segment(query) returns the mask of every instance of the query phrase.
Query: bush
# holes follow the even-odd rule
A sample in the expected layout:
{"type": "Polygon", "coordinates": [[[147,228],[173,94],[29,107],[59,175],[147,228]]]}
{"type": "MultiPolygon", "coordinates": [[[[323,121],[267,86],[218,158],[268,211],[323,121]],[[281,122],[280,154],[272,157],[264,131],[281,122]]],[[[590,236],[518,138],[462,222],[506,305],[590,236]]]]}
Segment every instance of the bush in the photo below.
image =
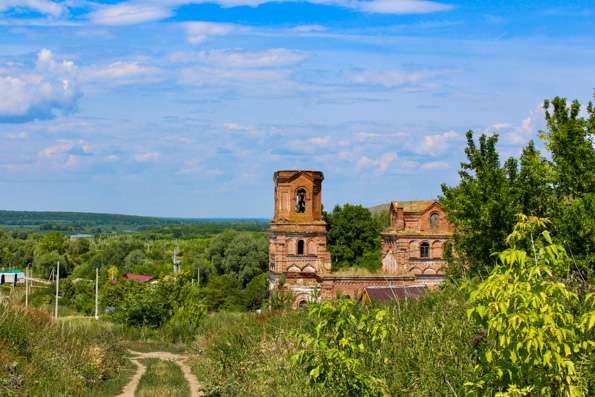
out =
{"type": "Polygon", "coordinates": [[[485,340],[481,347],[478,370],[481,380],[467,383],[472,391],[479,394],[514,396],[533,394],[548,395],[583,396],[587,393],[586,381],[582,376],[580,363],[592,359],[595,346],[593,329],[595,325],[595,294],[587,294],[583,301],[558,278],[567,274],[569,260],[563,247],[553,243],[549,234],[545,228],[546,220],[520,215],[519,221],[507,239],[510,248],[498,254],[500,265],[495,267],[488,278],[474,287],[470,294],[470,300],[473,306],[468,313],[485,331],[485,340]],[[529,247],[529,252],[520,247],[529,247]]]}
{"type": "Polygon", "coordinates": [[[309,376],[310,383],[325,388],[331,388],[338,396],[388,396],[387,387],[384,381],[369,371],[372,362],[385,356],[380,349],[388,334],[394,332],[394,324],[386,321],[386,310],[375,308],[368,309],[357,305],[354,301],[341,299],[337,301],[311,305],[308,315],[315,323],[314,332],[296,333],[296,343],[301,350],[292,357],[293,362],[304,367],[309,376]]]}

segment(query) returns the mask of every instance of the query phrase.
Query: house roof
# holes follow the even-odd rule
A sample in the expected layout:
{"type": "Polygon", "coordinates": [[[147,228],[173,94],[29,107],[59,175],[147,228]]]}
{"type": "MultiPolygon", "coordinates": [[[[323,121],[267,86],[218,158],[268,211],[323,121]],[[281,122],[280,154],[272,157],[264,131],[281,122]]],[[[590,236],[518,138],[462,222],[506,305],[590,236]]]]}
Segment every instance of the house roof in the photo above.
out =
{"type": "Polygon", "coordinates": [[[14,274],[23,273],[21,269],[7,269],[5,270],[0,270],[0,273],[9,274],[14,274]]]}
{"type": "Polygon", "coordinates": [[[424,285],[418,285],[416,286],[405,286],[383,287],[367,287],[363,290],[370,300],[377,301],[385,301],[409,298],[416,298],[426,291],[427,287],[424,285]]]}
{"type": "Polygon", "coordinates": [[[391,206],[402,207],[404,212],[422,212],[432,205],[437,200],[417,200],[415,201],[395,201],[391,202],[391,206]]]}
{"type": "Polygon", "coordinates": [[[144,283],[152,281],[156,278],[154,277],[149,275],[145,275],[135,274],[126,272],[121,276],[126,279],[144,283]]]}

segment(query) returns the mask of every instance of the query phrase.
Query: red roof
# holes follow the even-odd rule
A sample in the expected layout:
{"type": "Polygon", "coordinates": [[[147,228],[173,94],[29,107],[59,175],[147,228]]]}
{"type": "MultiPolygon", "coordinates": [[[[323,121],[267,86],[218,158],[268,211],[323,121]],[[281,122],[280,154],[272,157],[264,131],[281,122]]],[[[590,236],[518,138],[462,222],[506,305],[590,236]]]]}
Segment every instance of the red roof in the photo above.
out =
{"type": "Polygon", "coordinates": [[[149,282],[155,280],[155,277],[149,275],[131,274],[133,273],[124,272],[122,276],[124,279],[131,280],[143,283],[149,282]]]}

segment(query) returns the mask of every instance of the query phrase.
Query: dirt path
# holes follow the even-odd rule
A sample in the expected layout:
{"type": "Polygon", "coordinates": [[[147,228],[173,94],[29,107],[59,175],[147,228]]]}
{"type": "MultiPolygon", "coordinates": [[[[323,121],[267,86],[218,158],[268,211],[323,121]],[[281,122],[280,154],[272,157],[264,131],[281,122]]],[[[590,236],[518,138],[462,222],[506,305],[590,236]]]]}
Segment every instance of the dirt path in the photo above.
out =
{"type": "Polygon", "coordinates": [[[135,392],[140,381],[146,370],[146,367],[137,360],[132,357],[131,362],[135,364],[137,368],[136,372],[132,378],[122,391],[117,397],[134,397],[135,392]]]}
{"type": "Polygon", "coordinates": [[[149,352],[143,353],[130,350],[129,352],[134,356],[130,359],[137,367],[137,371],[131,380],[124,388],[121,394],[116,397],[134,397],[135,392],[140,381],[146,369],[146,367],[137,360],[145,358],[154,358],[166,361],[170,361],[179,366],[183,373],[190,390],[190,397],[199,397],[204,395],[196,377],[191,371],[190,367],[186,364],[187,356],[168,352],[149,352]]]}

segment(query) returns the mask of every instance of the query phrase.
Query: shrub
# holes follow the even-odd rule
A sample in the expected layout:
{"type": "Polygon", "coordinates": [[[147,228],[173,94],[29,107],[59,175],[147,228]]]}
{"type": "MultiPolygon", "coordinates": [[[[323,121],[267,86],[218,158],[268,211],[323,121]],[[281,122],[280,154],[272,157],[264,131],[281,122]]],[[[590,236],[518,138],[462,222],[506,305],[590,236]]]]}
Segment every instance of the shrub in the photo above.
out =
{"type": "Polygon", "coordinates": [[[353,300],[338,300],[338,301],[312,305],[307,315],[315,321],[314,332],[304,333],[296,333],[296,343],[301,350],[292,357],[293,362],[304,367],[309,375],[310,383],[332,388],[335,393],[341,396],[379,396],[388,395],[386,383],[368,371],[370,365],[378,355],[382,355],[380,347],[394,327],[386,321],[386,310],[375,308],[359,307],[353,300]]]}
{"type": "Polygon", "coordinates": [[[546,229],[547,220],[520,215],[514,230],[506,239],[510,247],[498,255],[500,263],[491,273],[489,277],[470,292],[470,301],[474,306],[468,310],[468,315],[485,330],[485,340],[479,358],[478,370],[481,374],[481,380],[467,383],[473,394],[517,396],[532,394],[549,395],[582,396],[586,393],[585,381],[581,377],[578,364],[591,356],[595,346],[592,329],[595,325],[595,297],[589,293],[581,304],[577,294],[569,289],[556,276],[568,273],[568,258],[563,247],[554,243],[546,229]],[[521,247],[529,247],[529,253],[521,247]]]}

